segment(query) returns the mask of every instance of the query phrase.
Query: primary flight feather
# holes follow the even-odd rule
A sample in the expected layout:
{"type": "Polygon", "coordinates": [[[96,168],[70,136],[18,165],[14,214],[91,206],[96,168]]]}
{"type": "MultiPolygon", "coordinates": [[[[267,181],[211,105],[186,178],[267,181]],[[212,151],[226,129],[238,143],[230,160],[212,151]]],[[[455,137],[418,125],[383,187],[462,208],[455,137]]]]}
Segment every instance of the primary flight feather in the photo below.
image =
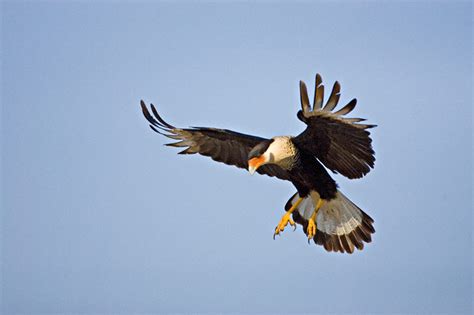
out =
{"type": "Polygon", "coordinates": [[[224,129],[196,127],[183,129],[172,126],[161,117],[153,104],[150,105],[151,113],[145,103],[141,100],[141,108],[153,131],[178,141],[167,145],[184,148],[179,154],[199,154],[210,157],[216,161],[246,169],[252,174],[256,172],[292,182],[297,191],[288,201],[285,207],[286,212],[281,219],[275,229],[274,236],[280,234],[288,224],[296,228],[296,223],[301,224],[308,239],[330,251],[353,253],[355,248],[362,250],[365,243],[371,242],[371,235],[376,231],[373,227],[373,219],[358,207],[339,191],[336,183],[325,168],[351,179],[361,178],[374,167],[375,158],[368,129],[376,126],[364,123],[365,119],[343,117],[355,108],[357,102],[355,98],[341,109],[334,111],[340,97],[340,84],[336,81],[327,102],[323,107],[324,93],[321,76],[317,73],[313,105],[310,104],[305,82],[300,81],[300,93],[301,109],[296,116],[308,126],[299,136],[277,136],[270,139],[244,134],[224,129]]]}

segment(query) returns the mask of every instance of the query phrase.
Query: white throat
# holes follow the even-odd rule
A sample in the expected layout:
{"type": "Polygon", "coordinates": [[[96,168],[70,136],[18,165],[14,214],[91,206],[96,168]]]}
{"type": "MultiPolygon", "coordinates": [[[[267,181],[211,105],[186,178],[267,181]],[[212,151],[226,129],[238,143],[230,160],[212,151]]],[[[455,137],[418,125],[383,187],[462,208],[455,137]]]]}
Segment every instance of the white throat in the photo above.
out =
{"type": "Polygon", "coordinates": [[[267,163],[271,163],[276,164],[285,169],[291,169],[294,164],[296,158],[297,152],[296,148],[292,142],[290,136],[278,136],[273,138],[274,140],[267,149],[264,154],[265,159],[267,163]]]}

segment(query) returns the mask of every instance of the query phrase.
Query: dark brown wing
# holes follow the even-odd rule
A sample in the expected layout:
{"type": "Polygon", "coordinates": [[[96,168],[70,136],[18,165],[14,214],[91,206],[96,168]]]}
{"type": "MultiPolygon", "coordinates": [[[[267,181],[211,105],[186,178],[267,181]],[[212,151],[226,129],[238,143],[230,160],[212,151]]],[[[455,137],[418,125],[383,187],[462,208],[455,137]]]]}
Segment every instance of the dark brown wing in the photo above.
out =
{"type": "Polygon", "coordinates": [[[292,140],[298,145],[298,147],[317,157],[326,167],[351,179],[362,177],[373,168],[375,160],[374,153],[371,143],[370,133],[368,129],[376,126],[360,123],[366,119],[358,118],[344,118],[343,116],[352,111],[356,105],[356,99],[351,100],[348,104],[341,109],[335,112],[332,111],[337,105],[340,95],[340,86],[338,82],[335,83],[329,99],[325,106],[322,108],[324,93],[321,77],[318,73],[316,76],[316,85],[313,109],[311,109],[305,83],[300,80],[300,88],[302,108],[298,113],[298,118],[307,124],[306,130],[292,140]]]}
{"type": "MultiPolygon", "coordinates": [[[[141,101],[142,110],[145,117],[154,131],[175,140],[179,140],[178,142],[167,144],[168,146],[181,147],[186,148],[178,154],[193,154],[198,153],[202,155],[210,157],[216,161],[246,169],[248,169],[248,155],[251,149],[259,143],[267,139],[223,129],[195,127],[187,129],[183,129],[177,128],[165,122],[159,115],[153,104],[150,105],[153,116],[150,113],[145,103],[141,101]]],[[[289,174],[277,165],[264,165],[257,170],[258,173],[276,177],[285,180],[289,180],[289,174]]]]}

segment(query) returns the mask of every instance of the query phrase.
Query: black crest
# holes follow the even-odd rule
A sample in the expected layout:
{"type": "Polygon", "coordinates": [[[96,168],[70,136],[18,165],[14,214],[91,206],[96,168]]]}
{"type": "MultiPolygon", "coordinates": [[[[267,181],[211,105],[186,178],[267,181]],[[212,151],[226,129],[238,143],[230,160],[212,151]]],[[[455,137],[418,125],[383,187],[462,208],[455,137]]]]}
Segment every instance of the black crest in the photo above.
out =
{"type": "Polygon", "coordinates": [[[258,144],[254,147],[253,147],[251,151],[249,152],[248,157],[249,160],[253,158],[261,156],[268,148],[270,145],[274,140],[275,139],[269,139],[264,141],[263,141],[258,144]]]}

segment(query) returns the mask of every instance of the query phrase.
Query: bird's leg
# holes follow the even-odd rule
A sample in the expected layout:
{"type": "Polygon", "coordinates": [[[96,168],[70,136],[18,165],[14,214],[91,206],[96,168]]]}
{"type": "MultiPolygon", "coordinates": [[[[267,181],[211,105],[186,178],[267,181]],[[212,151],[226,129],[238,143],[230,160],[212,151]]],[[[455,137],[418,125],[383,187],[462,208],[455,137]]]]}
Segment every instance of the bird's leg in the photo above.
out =
{"type": "Polygon", "coordinates": [[[288,223],[296,229],[296,225],[294,221],[292,220],[291,215],[294,210],[296,210],[300,203],[302,202],[303,198],[300,197],[282,217],[280,221],[276,227],[275,230],[273,237],[275,240],[275,236],[280,234],[284,229],[288,223]]]}
{"type": "Polygon", "coordinates": [[[312,239],[315,235],[317,230],[316,219],[317,213],[324,203],[323,199],[319,199],[315,208],[314,211],[309,219],[308,224],[307,231],[308,241],[312,239]]]}

